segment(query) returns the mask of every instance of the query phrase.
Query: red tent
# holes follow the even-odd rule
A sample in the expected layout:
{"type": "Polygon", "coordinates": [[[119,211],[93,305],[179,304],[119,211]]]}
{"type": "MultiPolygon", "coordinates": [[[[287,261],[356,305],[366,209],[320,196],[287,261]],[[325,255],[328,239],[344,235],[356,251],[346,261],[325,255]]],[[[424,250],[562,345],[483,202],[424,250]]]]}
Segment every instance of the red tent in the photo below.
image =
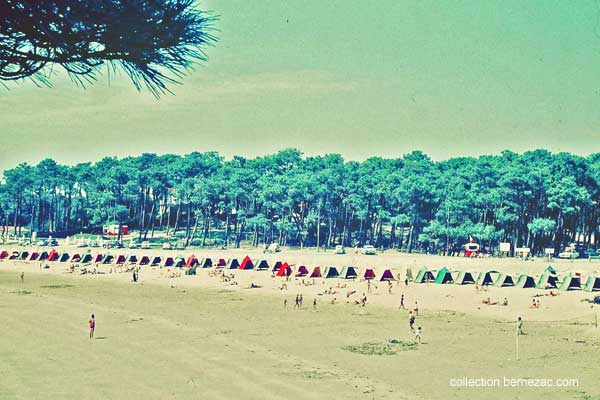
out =
{"type": "Polygon", "coordinates": [[[54,249],[52,249],[48,255],[47,260],[50,261],[55,261],[58,259],[59,255],[59,253],[54,249]]]}
{"type": "Polygon", "coordinates": [[[320,268],[318,265],[316,268],[315,266],[310,276],[310,278],[317,278],[322,277],[320,268]]]}
{"type": "Polygon", "coordinates": [[[192,267],[198,264],[198,261],[194,254],[193,254],[189,256],[185,264],[186,269],[187,268],[192,267]]]}
{"type": "Polygon", "coordinates": [[[227,265],[227,263],[225,259],[221,258],[218,260],[217,267],[223,267],[227,265]]]}
{"type": "Polygon", "coordinates": [[[282,276],[290,276],[292,272],[292,270],[290,266],[286,262],[282,264],[281,267],[277,273],[277,276],[281,277],[282,276]]]}
{"type": "Polygon", "coordinates": [[[389,270],[391,269],[386,269],[383,273],[380,279],[380,281],[388,281],[395,280],[391,271],[389,270]]]}
{"type": "Polygon", "coordinates": [[[300,265],[296,273],[296,276],[303,277],[307,275],[308,275],[309,272],[305,265],[300,265]]]}
{"type": "Polygon", "coordinates": [[[9,254],[8,253],[6,250],[2,250],[2,252],[0,254],[0,259],[4,259],[4,258],[8,257],[9,254]]]}
{"type": "Polygon", "coordinates": [[[250,256],[246,256],[243,260],[239,268],[240,269],[244,270],[247,269],[253,269],[254,267],[254,265],[252,261],[249,257],[250,256]]]}
{"type": "Polygon", "coordinates": [[[272,271],[275,272],[279,271],[282,265],[282,262],[280,261],[276,261],[273,267],[272,271]]]}
{"type": "Polygon", "coordinates": [[[364,279],[367,280],[374,279],[376,276],[373,269],[371,268],[367,268],[365,271],[364,275],[364,279]]]}

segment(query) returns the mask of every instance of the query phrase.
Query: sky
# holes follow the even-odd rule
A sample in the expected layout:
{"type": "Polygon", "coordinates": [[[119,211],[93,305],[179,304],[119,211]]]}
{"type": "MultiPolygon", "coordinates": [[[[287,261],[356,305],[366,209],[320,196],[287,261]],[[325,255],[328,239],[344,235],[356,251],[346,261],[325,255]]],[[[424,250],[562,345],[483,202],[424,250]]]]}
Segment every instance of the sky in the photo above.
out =
{"type": "Polygon", "coordinates": [[[419,149],[437,160],[458,156],[494,155],[505,149],[521,152],[538,148],[586,155],[600,151],[600,0],[550,0],[428,1],[378,0],[370,2],[350,0],[260,0],[200,0],[200,7],[218,13],[219,43],[208,50],[209,62],[198,66],[173,89],[175,93],[156,100],[148,91],[137,92],[127,79],[101,77],[99,83],[84,90],[59,76],[51,88],[38,88],[27,82],[0,91],[0,171],[24,162],[34,164],[48,157],[67,164],[98,160],[106,156],[138,155],[144,152],[185,154],[194,151],[217,151],[228,158],[237,155],[252,157],[294,147],[309,155],[340,153],[347,159],[362,160],[372,156],[395,157],[419,149]]]}

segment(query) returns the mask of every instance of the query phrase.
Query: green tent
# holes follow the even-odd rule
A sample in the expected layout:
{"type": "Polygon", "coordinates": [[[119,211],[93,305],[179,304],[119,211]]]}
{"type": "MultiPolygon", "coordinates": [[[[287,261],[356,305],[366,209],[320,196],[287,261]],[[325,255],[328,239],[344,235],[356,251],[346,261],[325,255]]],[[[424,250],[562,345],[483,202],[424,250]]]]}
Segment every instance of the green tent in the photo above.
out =
{"type": "Polygon", "coordinates": [[[477,279],[477,283],[481,286],[492,285],[494,284],[494,280],[492,274],[496,274],[498,272],[494,271],[488,271],[486,272],[481,272],[478,277],[477,279]]]}
{"type": "Polygon", "coordinates": [[[589,276],[584,287],[584,290],[589,292],[596,291],[600,291],[600,276],[589,276]]]}
{"type": "Polygon", "coordinates": [[[581,277],[570,272],[570,273],[565,276],[559,288],[559,290],[563,291],[572,290],[581,290],[581,277]]]}
{"type": "Polygon", "coordinates": [[[435,278],[432,272],[424,268],[422,268],[418,273],[414,281],[414,282],[419,283],[424,283],[431,282],[435,281],[435,278]]]}
{"type": "Polygon", "coordinates": [[[530,276],[525,274],[521,274],[518,279],[515,286],[519,287],[520,288],[535,288],[536,284],[534,278],[530,276]]]}
{"type": "Polygon", "coordinates": [[[453,283],[463,285],[468,284],[474,284],[475,280],[473,276],[470,272],[464,271],[460,271],[457,276],[457,277],[453,283]]]}
{"type": "Polygon", "coordinates": [[[358,277],[357,271],[356,271],[355,267],[351,266],[348,266],[343,268],[341,272],[340,275],[343,279],[354,279],[358,277]]]}
{"type": "Polygon", "coordinates": [[[506,287],[512,286],[516,285],[511,275],[504,273],[500,273],[496,279],[495,283],[494,281],[494,286],[499,287],[506,287]]]}
{"type": "Polygon", "coordinates": [[[322,275],[326,278],[335,278],[339,277],[339,273],[336,267],[334,266],[329,266],[331,267],[327,267],[324,275],[322,275]]]}
{"type": "Polygon", "coordinates": [[[455,281],[454,280],[450,272],[446,267],[442,267],[438,272],[435,281],[436,284],[441,284],[452,283],[455,281]]]}
{"type": "Polygon", "coordinates": [[[536,288],[541,289],[555,289],[557,288],[558,278],[555,273],[552,273],[546,270],[540,277],[536,286],[536,288]]]}

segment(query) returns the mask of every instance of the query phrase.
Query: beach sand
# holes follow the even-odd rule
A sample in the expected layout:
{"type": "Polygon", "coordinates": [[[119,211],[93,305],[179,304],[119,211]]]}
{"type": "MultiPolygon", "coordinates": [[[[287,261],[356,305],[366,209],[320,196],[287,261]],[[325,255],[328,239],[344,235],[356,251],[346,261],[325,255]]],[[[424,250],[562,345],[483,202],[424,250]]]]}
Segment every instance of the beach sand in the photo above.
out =
{"type": "MultiPolygon", "coordinates": [[[[599,307],[586,302],[595,294],[581,291],[561,292],[557,297],[547,296],[548,290],[493,287],[479,293],[474,286],[393,283],[391,295],[386,282],[373,281],[368,294],[366,281],[354,280],[291,278],[272,277],[270,271],[225,270],[234,276],[229,283],[209,274],[216,269],[197,269],[197,275],[168,278],[175,269],[142,267],[139,282],[131,283],[131,273],[81,275],[68,273],[69,263],[50,263],[51,269],[40,269],[36,262],[2,261],[0,265],[0,319],[3,337],[0,343],[0,399],[62,398],[187,399],[201,398],[294,399],[362,399],[529,398],[533,397],[587,399],[600,397],[599,371],[600,331],[595,324],[599,307]],[[578,387],[505,387],[503,378],[578,379],[578,387]],[[413,345],[414,334],[408,328],[408,310],[398,310],[401,293],[409,310],[418,301],[419,313],[415,326],[423,326],[422,345],[413,345]],[[499,379],[502,387],[453,387],[453,380],[467,378],[499,379]],[[87,338],[87,318],[95,312],[98,322],[95,341],[87,338]],[[516,317],[524,318],[526,335],[519,337],[519,361],[516,357],[516,317]],[[488,297],[498,302],[507,297],[508,307],[484,305],[481,300],[488,297]],[[359,300],[364,292],[368,299],[366,307],[345,303],[359,300]],[[540,295],[541,309],[529,309],[534,295],[540,295]],[[294,298],[302,293],[303,309],[294,309],[294,298]],[[25,271],[25,283],[19,283],[19,273],[25,271]],[[331,286],[336,294],[323,294],[331,286]],[[287,290],[279,290],[283,282],[287,282],[287,290]],[[262,287],[248,289],[252,283],[262,287]]],[[[366,266],[374,268],[378,278],[385,267],[404,277],[406,267],[416,274],[420,268],[478,271],[491,270],[538,275],[550,264],[562,275],[568,271],[581,272],[584,276],[600,269],[599,262],[556,260],[550,262],[409,255],[392,251],[373,256],[351,254],[339,255],[308,250],[292,250],[266,255],[252,249],[197,251],[197,257],[267,259],[272,265],[277,259],[298,266],[357,266],[361,276],[366,266]]],[[[111,254],[166,254],[162,251],[121,250],[111,254]]],[[[115,266],[99,266],[100,271],[107,272],[115,266]]],[[[69,247],[69,253],[86,251],[69,247]]]]}

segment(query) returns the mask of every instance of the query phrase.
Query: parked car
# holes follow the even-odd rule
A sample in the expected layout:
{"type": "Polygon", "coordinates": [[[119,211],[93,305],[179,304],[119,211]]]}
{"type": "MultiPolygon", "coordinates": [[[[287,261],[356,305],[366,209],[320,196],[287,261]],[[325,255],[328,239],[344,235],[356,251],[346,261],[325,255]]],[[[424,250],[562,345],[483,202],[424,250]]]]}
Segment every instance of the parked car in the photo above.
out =
{"type": "Polygon", "coordinates": [[[567,251],[559,253],[558,257],[562,259],[576,259],[579,257],[579,253],[577,251],[567,250],[567,251]]]}
{"type": "Polygon", "coordinates": [[[90,247],[100,247],[99,242],[95,240],[91,240],[89,244],[90,247]]]}
{"type": "Polygon", "coordinates": [[[131,240],[128,245],[128,248],[131,249],[135,249],[139,248],[139,243],[135,242],[137,241],[131,240]]]}
{"type": "Polygon", "coordinates": [[[362,253],[365,255],[376,255],[376,249],[374,246],[370,245],[365,245],[362,250],[362,253]]]}
{"type": "Polygon", "coordinates": [[[53,239],[48,239],[48,246],[58,246],[58,242],[57,240],[52,238],[53,239]]]}
{"type": "Polygon", "coordinates": [[[81,248],[87,247],[88,245],[87,241],[84,239],[79,239],[76,243],[76,247],[81,248]]]}
{"type": "Polygon", "coordinates": [[[48,246],[48,240],[44,239],[41,239],[37,241],[36,245],[39,246],[48,246]]]}
{"type": "Polygon", "coordinates": [[[171,250],[172,248],[172,247],[171,243],[167,242],[164,242],[162,245],[162,249],[165,250],[171,250]]]}
{"type": "Polygon", "coordinates": [[[143,241],[141,244],[141,248],[144,249],[149,249],[151,248],[150,243],[149,241],[143,241]]]}
{"type": "Polygon", "coordinates": [[[335,254],[346,254],[346,250],[345,250],[344,246],[340,245],[337,245],[335,248],[335,254]]]}

